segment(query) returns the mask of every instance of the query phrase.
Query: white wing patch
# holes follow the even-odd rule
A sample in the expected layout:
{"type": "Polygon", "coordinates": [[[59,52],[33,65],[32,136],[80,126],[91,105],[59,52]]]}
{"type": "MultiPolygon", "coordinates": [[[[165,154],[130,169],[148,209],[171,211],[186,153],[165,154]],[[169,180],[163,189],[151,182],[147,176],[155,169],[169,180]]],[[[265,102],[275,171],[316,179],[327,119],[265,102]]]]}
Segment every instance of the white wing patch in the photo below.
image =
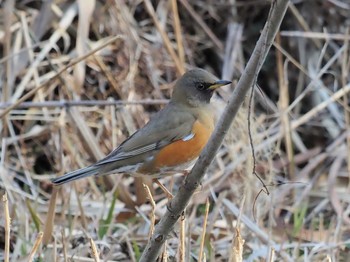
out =
{"type": "Polygon", "coordinates": [[[191,133],[190,134],[182,138],[183,141],[188,141],[192,139],[195,135],[196,134],[191,133]]]}

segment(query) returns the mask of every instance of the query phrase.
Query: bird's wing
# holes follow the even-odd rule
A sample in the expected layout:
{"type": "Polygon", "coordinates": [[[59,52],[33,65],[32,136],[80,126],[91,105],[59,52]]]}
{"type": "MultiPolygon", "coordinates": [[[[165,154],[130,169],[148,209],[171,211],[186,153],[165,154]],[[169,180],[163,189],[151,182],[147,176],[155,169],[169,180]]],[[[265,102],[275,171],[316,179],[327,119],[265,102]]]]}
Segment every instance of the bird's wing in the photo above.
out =
{"type": "Polygon", "coordinates": [[[127,159],[140,157],[145,154],[154,152],[175,141],[188,138],[192,135],[191,133],[193,124],[196,120],[193,114],[185,110],[181,110],[181,109],[171,105],[169,105],[156,114],[146,125],[131,136],[126,140],[117,148],[104,158],[97,162],[95,165],[103,165],[114,162],[125,160],[127,159]]]}

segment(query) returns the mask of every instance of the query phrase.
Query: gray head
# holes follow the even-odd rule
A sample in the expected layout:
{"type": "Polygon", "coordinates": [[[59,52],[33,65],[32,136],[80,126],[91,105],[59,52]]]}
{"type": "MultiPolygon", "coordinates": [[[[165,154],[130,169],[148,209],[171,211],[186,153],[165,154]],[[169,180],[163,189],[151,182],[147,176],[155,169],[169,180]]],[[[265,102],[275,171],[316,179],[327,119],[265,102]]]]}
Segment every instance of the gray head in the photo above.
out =
{"type": "Polygon", "coordinates": [[[196,107],[210,103],[210,100],[216,88],[226,85],[231,83],[231,81],[224,80],[220,80],[216,77],[210,73],[202,69],[196,68],[198,69],[193,69],[187,72],[176,82],[173,93],[171,101],[174,102],[196,107]]]}

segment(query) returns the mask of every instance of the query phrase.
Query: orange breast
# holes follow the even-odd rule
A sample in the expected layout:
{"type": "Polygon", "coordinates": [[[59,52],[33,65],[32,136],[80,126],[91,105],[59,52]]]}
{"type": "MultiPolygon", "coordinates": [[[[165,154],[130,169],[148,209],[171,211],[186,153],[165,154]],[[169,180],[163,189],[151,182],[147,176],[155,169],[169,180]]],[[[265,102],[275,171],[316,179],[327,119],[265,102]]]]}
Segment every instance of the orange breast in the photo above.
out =
{"type": "Polygon", "coordinates": [[[180,140],[172,143],[160,150],[155,159],[154,164],[154,169],[160,169],[163,167],[173,167],[184,164],[191,161],[198,157],[204,147],[208,141],[213,129],[208,127],[204,125],[197,120],[192,127],[193,138],[187,141],[180,140]]]}

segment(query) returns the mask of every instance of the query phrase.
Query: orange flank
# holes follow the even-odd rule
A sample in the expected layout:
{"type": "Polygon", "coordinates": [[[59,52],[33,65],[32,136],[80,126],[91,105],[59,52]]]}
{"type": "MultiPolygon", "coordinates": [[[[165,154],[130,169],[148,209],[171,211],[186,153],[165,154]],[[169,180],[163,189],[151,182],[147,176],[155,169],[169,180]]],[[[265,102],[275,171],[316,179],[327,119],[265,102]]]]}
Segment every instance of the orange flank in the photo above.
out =
{"type": "Polygon", "coordinates": [[[197,120],[193,125],[192,130],[194,137],[186,141],[180,140],[174,142],[160,150],[155,159],[154,166],[156,169],[160,169],[163,167],[172,167],[184,164],[193,160],[198,157],[204,147],[208,141],[210,136],[212,132],[212,128],[207,127],[197,120]]]}

